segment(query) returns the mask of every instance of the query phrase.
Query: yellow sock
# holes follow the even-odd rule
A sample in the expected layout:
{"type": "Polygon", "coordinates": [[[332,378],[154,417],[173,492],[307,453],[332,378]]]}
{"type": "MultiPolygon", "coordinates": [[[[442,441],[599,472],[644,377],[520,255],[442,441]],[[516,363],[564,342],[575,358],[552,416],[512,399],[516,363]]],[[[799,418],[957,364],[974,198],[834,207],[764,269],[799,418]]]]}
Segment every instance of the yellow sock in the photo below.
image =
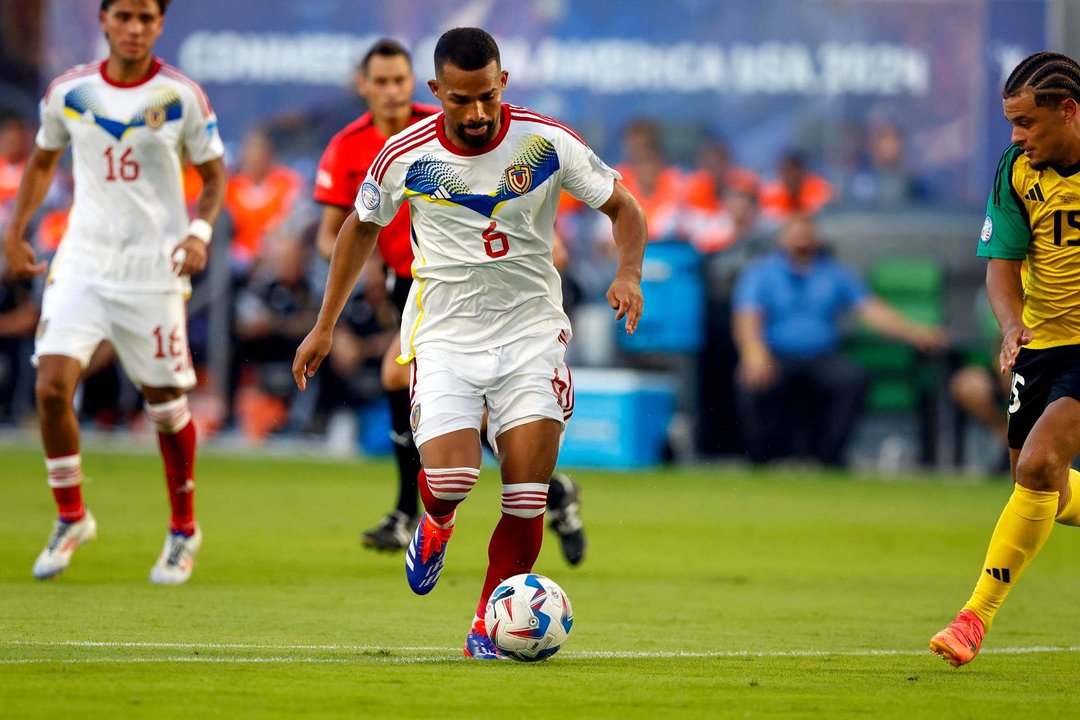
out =
{"type": "Polygon", "coordinates": [[[1080,472],[1074,469],[1070,469],[1068,483],[1071,491],[1071,495],[1067,505],[1060,511],[1055,519],[1057,523],[1072,526],[1080,526],[1080,492],[1080,472]]]}
{"type": "Polygon", "coordinates": [[[973,593],[964,609],[974,612],[988,629],[1004,599],[1023,571],[1045,543],[1054,523],[1059,493],[1055,491],[1045,492],[1032,490],[1016,485],[1001,515],[991,538],[982,573],[973,593]]]}

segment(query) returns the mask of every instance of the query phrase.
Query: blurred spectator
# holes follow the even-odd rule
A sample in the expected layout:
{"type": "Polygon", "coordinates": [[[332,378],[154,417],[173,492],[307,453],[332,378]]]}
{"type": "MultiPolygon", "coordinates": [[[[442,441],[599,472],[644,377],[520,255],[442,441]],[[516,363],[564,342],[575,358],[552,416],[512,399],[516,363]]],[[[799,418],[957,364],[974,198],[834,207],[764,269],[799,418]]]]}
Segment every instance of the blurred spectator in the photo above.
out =
{"type": "MultiPolygon", "coordinates": [[[[34,135],[31,126],[18,117],[8,117],[0,122],[0,229],[7,225],[25,165],[33,148],[34,135]]],[[[39,246],[38,249],[46,253],[54,251],[66,226],[66,217],[70,202],[71,176],[65,168],[59,166],[41,206],[41,217],[47,219],[56,214],[55,222],[59,222],[59,233],[50,233],[51,245],[39,246]]],[[[36,217],[31,224],[31,230],[39,223],[36,217]]]]}
{"type": "Polygon", "coordinates": [[[279,235],[268,241],[263,266],[239,288],[235,302],[234,349],[228,394],[228,407],[237,414],[246,433],[255,439],[260,439],[284,423],[295,389],[291,376],[291,365],[295,349],[315,321],[319,301],[306,272],[311,250],[295,236],[279,235]],[[239,392],[241,384],[249,386],[250,390],[242,400],[239,392]]]}
{"type": "MultiPolygon", "coordinates": [[[[764,231],[758,221],[757,195],[728,187],[721,212],[727,217],[731,228],[730,239],[727,244],[702,256],[702,272],[706,290],[705,334],[699,364],[710,371],[698,373],[698,388],[699,410],[697,424],[699,449],[706,454],[734,454],[742,452],[743,447],[738,428],[734,397],[734,372],[738,358],[732,337],[732,291],[737,278],[748,263],[773,245],[773,236],[764,231]]],[[[691,243],[697,244],[691,234],[691,243]]]]}
{"type": "MultiPolygon", "coordinates": [[[[650,120],[638,119],[628,124],[622,136],[623,162],[615,168],[622,174],[622,183],[638,201],[646,215],[650,242],[665,240],[686,240],[680,226],[683,215],[685,182],[681,172],[665,161],[659,125],[650,120]]],[[[615,250],[610,219],[602,213],[594,212],[564,192],[560,198],[556,229],[572,262],[567,269],[568,295],[572,305],[576,302],[602,301],[610,282],[610,275],[615,263],[615,250]]]]}
{"type": "Polygon", "coordinates": [[[319,394],[319,415],[327,419],[336,410],[344,408],[355,409],[384,395],[381,377],[382,358],[399,328],[400,317],[386,289],[385,282],[374,276],[361,282],[349,300],[334,331],[334,350],[327,358],[325,372],[319,394]]]}
{"type": "Polygon", "coordinates": [[[109,340],[103,340],[95,350],[81,376],[81,389],[77,399],[78,418],[81,424],[89,424],[99,431],[111,431],[126,426],[138,413],[142,405],[140,392],[121,371],[114,346],[109,340]]]}
{"type": "MultiPolygon", "coordinates": [[[[32,385],[26,367],[39,314],[38,304],[33,297],[33,287],[30,281],[16,279],[8,274],[4,259],[0,255],[0,423],[18,422],[20,412],[32,407],[33,399],[29,389],[32,385]]],[[[0,122],[0,229],[4,228],[9,221],[21,177],[32,147],[32,131],[24,121],[16,117],[8,117],[0,122]]]]}
{"type": "Polygon", "coordinates": [[[30,127],[21,119],[14,116],[0,121],[0,227],[7,225],[22,174],[33,145],[33,136],[30,127]]]}
{"type": "Polygon", "coordinates": [[[737,375],[739,402],[748,456],[755,463],[806,453],[826,466],[841,466],[848,438],[861,411],[869,380],[867,372],[840,353],[841,323],[851,310],[875,332],[906,342],[926,353],[942,349],[946,338],[941,328],[915,323],[872,295],[860,278],[823,252],[812,220],[806,215],[795,215],[779,230],[779,250],[750,264],[740,276],[734,291],[734,337],[739,356],[737,375]]]}
{"type": "Polygon", "coordinates": [[[262,125],[280,153],[289,158],[318,160],[330,139],[341,130],[369,110],[368,103],[359,90],[363,81],[363,69],[358,62],[353,75],[346,84],[346,92],[336,96],[332,100],[314,107],[304,108],[290,108],[265,120],[262,125]]]}
{"type": "Polygon", "coordinates": [[[680,214],[685,183],[680,171],[666,162],[663,151],[660,129],[657,124],[649,120],[640,119],[631,122],[624,131],[622,141],[624,162],[616,167],[622,175],[622,183],[636,198],[644,211],[647,219],[650,241],[675,239],[678,235],[680,214]]]}
{"type": "Polygon", "coordinates": [[[844,189],[844,200],[852,203],[884,208],[896,208],[926,199],[926,184],[907,167],[904,140],[900,130],[893,122],[881,121],[872,125],[867,134],[867,147],[862,164],[847,183],[844,189]]]}
{"type": "Polygon", "coordinates": [[[826,179],[811,172],[808,167],[804,155],[795,151],[789,151],[781,157],[778,167],[778,178],[764,185],[761,192],[761,207],[767,218],[775,222],[782,223],[794,214],[814,215],[831,201],[833,194],[831,186],[826,179]]]}
{"type": "Polygon", "coordinates": [[[44,254],[51,255],[56,253],[67,229],[69,218],[69,209],[65,208],[46,211],[41,218],[34,236],[35,247],[44,254]]]}
{"type": "Polygon", "coordinates": [[[248,133],[241,146],[237,171],[229,180],[226,192],[225,205],[233,220],[235,232],[231,247],[231,252],[234,269],[240,276],[249,274],[259,258],[265,239],[277,230],[290,215],[302,188],[302,180],[297,173],[276,161],[274,149],[268,136],[262,131],[256,130],[248,133]]]}
{"type": "Polygon", "coordinates": [[[950,393],[959,408],[989,430],[1002,451],[1000,456],[1003,461],[995,464],[995,469],[1008,469],[1007,438],[1007,416],[1006,409],[1009,392],[1011,375],[996,373],[984,363],[964,365],[950,377],[949,384],[950,393]]]}
{"type": "Polygon", "coordinates": [[[33,408],[32,385],[29,358],[32,351],[32,340],[39,316],[38,303],[33,296],[32,283],[28,280],[15,279],[8,274],[0,256],[0,333],[0,424],[17,423],[21,414],[33,408]]]}
{"type": "Polygon", "coordinates": [[[724,140],[714,139],[705,143],[700,149],[698,155],[699,162],[698,169],[687,177],[686,186],[686,201],[696,207],[708,208],[723,207],[723,199],[729,191],[737,191],[744,194],[755,195],[759,192],[760,180],[753,171],[734,165],[731,159],[730,148],[724,140]]]}
{"type": "Polygon", "coordinates": [[[190,212],[193,212],[198,198],[203,186],[202,179],[194,165],[185,158],[183,170],[183,181],[185,202],[190,212]]]}
{"type": "Polygon", "coordinates": [[[1007,406],[1011,388],[1011,374],[1002,374],[997,371],[1001,339],[1000,330],[991,310],[988,297],[983,290],[977,293],[975,313],[985,346],[967,353],[962,366],[952,374],[949,380],[949,390],[954,401],[961,410],[988,430],[1001,451],[991,469],[1009,471],[1007,406]]]}
{"type": "Polygon", "coordinates": [[[732,165],[729,148],[723,141],[713,140],[702,146],[699,155],[699,168],[687,177],[685,188],[684,206],[681,220],[682,232],[701,253],[711,253],[730,247],[752,232],[756,219],[756,210],[759,180],[754,172],[732,165]]]}

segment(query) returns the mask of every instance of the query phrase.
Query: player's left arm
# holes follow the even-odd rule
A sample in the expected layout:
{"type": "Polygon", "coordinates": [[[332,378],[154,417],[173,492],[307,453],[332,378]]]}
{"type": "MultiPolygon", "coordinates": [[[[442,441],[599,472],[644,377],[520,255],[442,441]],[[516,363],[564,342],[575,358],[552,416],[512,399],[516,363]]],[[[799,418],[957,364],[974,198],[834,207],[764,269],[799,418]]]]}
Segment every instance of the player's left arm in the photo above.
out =
{"type": "Polygon", "coordinates": [[[179,275],[195,275],[204,270],[207,263],[210,230],[214,225],[220,213],[224,200],[227,178],[225,167],[221,157],[194,166],[202,181],[202,189],[195,203],[195,215],[186,238],[177,245],[173,253],[174,271],[179,275]]]}
{"type": "Polygon", "coordinates": [[[986,207],[986,215],[979,239],[977,255],[988,259],[986,285],[991,308],[1002,332],[1002,341],[999,356],[999,372],[1004,375],[1010,372],[1021,347],[1030,343],[1034,338],[1034,330],[1025,325],[1023,316],[1024,296],[1021,268],[1033,238],[1028,213],[1013,180],[1015,165],[1022,152],[1018,145],[1010,145],[1003,154],[986,207]]]}
{"type": "Polygon", "coordinates": [[[635,198],[619,181],[615,179],[611,196],[598,209],[610,218],[618,257],[616,275],[606,295],[610,305],[616,312],[616,321],[626,317],[626,332],[633,334],[643,311],[643,296],[641,290],[642,263],[647,234],[647,227],[644,212],[635,198]]]}
{"type": "Polygon", "coordinates": [[[998,258],[990,258],[987,265],[986,282],[987,292],[991,307],[1002,331],[1002,339],[999,354],[999,372],[1003,375],[1010,373],[1021,348],[1034,340],[1034,330],[1025,325],[1023,317],[1024,301],[1024,293],[1021,268],[1023,261],[998,258]]]}

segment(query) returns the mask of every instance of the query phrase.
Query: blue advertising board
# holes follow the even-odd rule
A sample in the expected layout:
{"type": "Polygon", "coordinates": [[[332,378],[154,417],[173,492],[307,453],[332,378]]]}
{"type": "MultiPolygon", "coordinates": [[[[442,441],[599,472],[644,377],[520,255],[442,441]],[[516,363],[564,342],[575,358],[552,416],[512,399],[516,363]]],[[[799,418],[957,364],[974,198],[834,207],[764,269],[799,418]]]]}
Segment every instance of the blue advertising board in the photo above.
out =
{"type": "MultiPolygon", "coordinates": [[[[738,162],[769,176],[785,148],[806,149],[815,165],[839,172],[857,161],[859,129],[880,120],[897,124],[905,137],[909,163],[941,202],[981,204],[996,157],[1008,139],[998,95],[1003,70],[1046,44],[1046,0],[669,0],[663,3],[639,0],[560,0],[441,2],[434,0],[184,0],[171,6],[158,53],[204,85],[218,112],[223,136],[231,143],[266,118],[308,112],[345,99],[355,61],[378,36],[396,37],[412,49],[420,81],[433,76],[431,53],[438,35],[448,27],[479,24],[498,38],[510,79],[506,98],[572,124],[608,160],[619,161],[618,132],[631,119],[650,116],[666,125],[672,159],[692,165],[694,149],[702,137],[721,136],[730,142],[738,162]]],[[[104,54],[94,4],[54,0],[47,6],[48,75],[104,54]]],[[[423,81],[418,86],[418,99],[430,99],[423,81]]]]}

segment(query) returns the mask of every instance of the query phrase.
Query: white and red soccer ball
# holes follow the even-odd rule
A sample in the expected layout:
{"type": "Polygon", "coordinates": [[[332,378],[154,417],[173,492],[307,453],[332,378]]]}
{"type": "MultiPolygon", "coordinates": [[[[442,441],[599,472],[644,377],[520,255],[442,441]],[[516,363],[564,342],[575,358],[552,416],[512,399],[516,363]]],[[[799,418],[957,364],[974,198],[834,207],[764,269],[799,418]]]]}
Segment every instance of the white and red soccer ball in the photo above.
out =
{"type": "Polygon", "coordinates": [[[574,621],[570,601],[559,585],[545,576],[530,573],[517,575],[506,580],[494,589],[487,604],[484,621],[489,637],[497,648],[513,659],[526,662],[544,660],[557,652],[568,636],[574,621]]]}

